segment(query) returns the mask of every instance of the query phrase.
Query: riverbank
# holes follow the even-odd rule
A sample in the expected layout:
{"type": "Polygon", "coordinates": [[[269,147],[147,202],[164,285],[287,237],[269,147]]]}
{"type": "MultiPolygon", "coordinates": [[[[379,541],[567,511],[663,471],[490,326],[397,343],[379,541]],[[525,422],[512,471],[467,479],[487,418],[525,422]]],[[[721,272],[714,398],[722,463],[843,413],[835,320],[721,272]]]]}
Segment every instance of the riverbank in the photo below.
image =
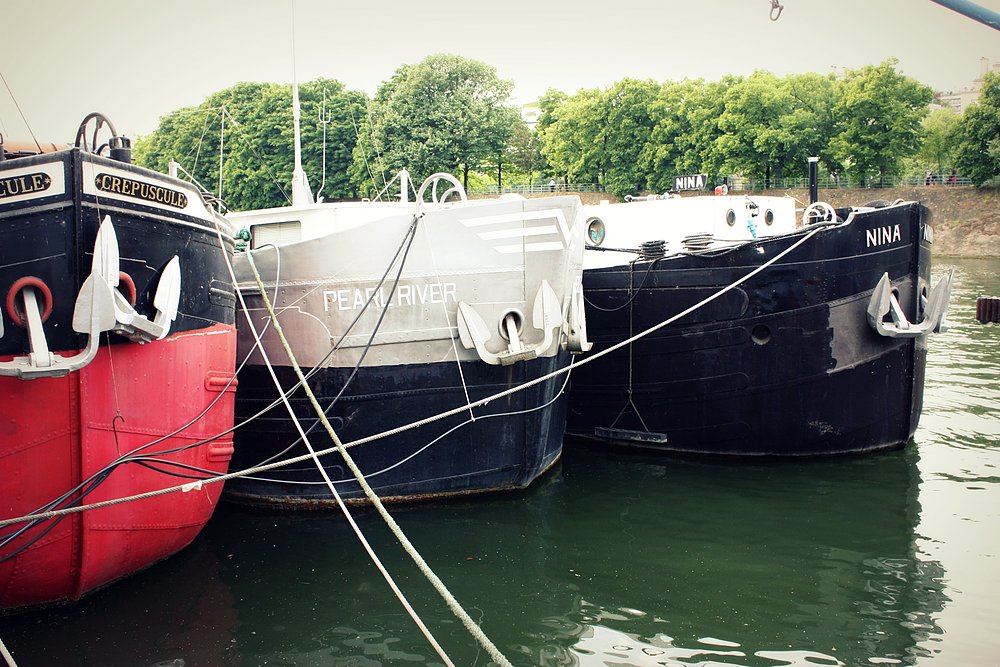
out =
{"type": "MultiPolygon", "coordinates": [[[[861,204],[877,199],[892,201],[899,199],[920,201],[930,209],[933,215],[931,223],[934,229],[934,256],[939,257],[967,257],[971,258],[1000,257],[1000,191],[993,189],[982,190],[966,186],[930,186],[909,188],[820,190],[819,198],[835,206],[844,206],[861,204]]],[[[808,190],[790,190],[783,193],[797,198],[801,201],[808,201],[808,190]]]]}
{"type": "MultiPolygon", "coordinates": [[[[993,189],[982,190],[965,186],[940,186],[876,189],[845,188],[841,189],[821,189],[818,197],[836,207],[864,204],[876,200],[893,201],[897,199],[922,201],[932,212],[932,225],[934,229],[934,253],[936,257],[953,257],[986,258],[1000,257],[1000,191],[993,189]]],[[[808,191],[804,189],[773,190],[770,194],[791,196],[802,202],[808,202],[808,191]]],[[[597,204],[603,199],[613,198],[609,193],[578,193],[585,204],[597,204]]]]}

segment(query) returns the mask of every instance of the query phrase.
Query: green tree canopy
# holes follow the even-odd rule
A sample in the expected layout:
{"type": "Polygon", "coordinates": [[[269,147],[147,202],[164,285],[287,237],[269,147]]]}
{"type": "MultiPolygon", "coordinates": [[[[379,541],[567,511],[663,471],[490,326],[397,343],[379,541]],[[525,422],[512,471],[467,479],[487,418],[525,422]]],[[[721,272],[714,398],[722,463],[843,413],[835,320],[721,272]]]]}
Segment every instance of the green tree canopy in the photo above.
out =
{"type": "Polygon", "coordinates": [[[651,115],[654,125],[650,140],[642,154],[642,163],[647,171],[650,190],[663,191],[673,188],[675,176],[706,172],[714,178],[721,174],[724,158],[718,153],[717,140],[721,133],[718,120],[723,111],[726,92],[743,79],[729,76],[717,82],[706,82],[700,79],[664,84],[651,106],[651,115]]]}
{"type": "Polygon", "coordinates": [[[955,135],[962,116],[954,110],[949,108],[942,108],[931,112],[922,122],[922,143],[917,155],[921,163],[927,165],[938,173],[943,174],[953,166],[955,154],[955,135]]]}
{"type": "MultiPolygon", "coordinates": [[[[282,205],[288,202],[294,153],[291,85],[243,82],[213,94],[197,107],[182,108],[163,117],[157,130],[137,141],[135,153],[137,163],[165,172],[170,161],[175,160],[205,187],[216,192],[219,182],[220,148],[222,144],[222,196],[232,210],[244,210],[282,205]]],[[[349,91],[338,81],[319,79],[300,86],[303,165],[310,178],[314,192],[323,186],[322,194],[328,198],[344,198],[355,195],[348,176],[356,134],[354,120],[364,114],[365,96],[361,92],[349,91]],[[326,100],[326,182],[322,183],[324,149],[323,138],[324,127],[319,118],[325,93],[326,100]]]]}
{"type": "Polygon", "coordinates": [[[389,80],[381,85],[365,119],[360,141],[355,148],[353,174],[356,184],[361,186],[386,173],[393,174],[404,168],[420,179],[438,171],[456,172],[461,170],[467,184],[469,171],[485,165],[499,166],[521,120],[518,110],[508,103],[513,83],[499,78],[495,69],[484,63],[449,54],[431,55],[418,64],[401,66],[389,80]]]}
{"type": "Polygon", "coordinates": [[[978,104],[970,106],[965,112],[955,132],[956,144],[956,165],[963,175],[967,176],[978,186],[1000,175],[1000,75],[993,73],[987,73],[978,104]]]}
{"type": "Polygon", "coordinates": [[[542,151],[550,165],[560,174],[572,180],[585,180],[603,184],[616,194],[630,193],[646,188],[646,173],[639,161],[655,125],[649,111],[659,91],[659,84],[649,80],[624,79],[605,91],[582,90],[545,115],[547,121],[541,132],[542,151]]]}
{"type": "Polygon", "coordinates": [[[556,173],[572,181],[588,181],[597,182],[604,159],[602,129],[607,123],[599,89],[581,90],[561,103],[547,115],[549,123],[541,131],[541,151],[556,173]]]}
{"type": "Polygon", "coordinates": [[[834,110],[839,129],[831,144],[837,158],[847,169],[849,174],[860,182],[877,173],[880,178],[899,173],[904,157],[914,154],[920,146],[921,122],[928,112],[932,94],[930,88],[896,71],[896,61],[891,59],[881,64],[848,71],[839,87],[839,98],[834,110]]]}
{"type": "Polygon", "coordinates": [[[623,79],[605,92],[603,98],[606,122],[603,135],[604,162],[602,169],[604,182],[610,191],[618,195],[644,191],[648,186],[647,172],[642,167],[640,158],[649,142],[654,126],[650,107],[659,94],[660,84],[650,80],[623,79]]]}

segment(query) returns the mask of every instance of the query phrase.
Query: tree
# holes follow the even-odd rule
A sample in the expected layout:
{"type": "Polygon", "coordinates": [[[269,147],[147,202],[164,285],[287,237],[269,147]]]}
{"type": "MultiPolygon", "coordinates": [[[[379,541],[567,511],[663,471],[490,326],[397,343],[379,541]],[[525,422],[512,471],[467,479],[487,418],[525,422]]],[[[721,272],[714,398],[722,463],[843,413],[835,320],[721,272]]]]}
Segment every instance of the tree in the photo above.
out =
{"type": "Polygon", "coordinates": [[[650,104],[650,115],[653,125],[649,141],[639,158],[647,175],[649,189],[660,191],[672,189],[675,176],[698,173],[709,173],[713,178],[720,175],[724,158],[718,152],[717,139],[721,133],[717,120],[723,111],[726,92],[742,79],[728,76],[717,82],[706,82],[701,79],[662,84],[656,99],[650,104]]]}
{"type": "Polygon", "coordinates": [[[353,173],[356,184],[363,185],[368,178],[363,164],[377,162],[378,171],[394,173],[404,168],[418,175],[426,176],[438,171],[462,171],[464,182],[467,186],[469,171],[483,165],[493,165],[500,169],[505,151],[520,120],[519,111],[508,103],[513,83],[499,78],[494,68],[481,62],[447,54],[430,55],[418,64],[399,67],[389,81],[381,85],[373,101],[354,153],[355,166],[353,173]]]}
{"type": "Polygon", "coordinates": [[[605,109],[598,89],[580,90],[552,110],[549,124],[540,133],[542,152],[545,158],[556,172],[573,181],[587,180],[597,183],[604,160],[603,129],[606,125],[605,109]]]}
{"type": "Polygon", "coordinates": [[[795,158],[794,169],[808,173],[807,158],[811,156],[819,157],[828,170],[841,170],[844,166],[837,160],[832,147],[832,141],[838,130],[835,109],[838,98],[838,83],[834,74],[824,75],[812,73],[788,75],[785,79],[788,91],[795,101],[795,109],[782,121],[794,128],[803,151],[795,158]]]}
{"type": "Polygon", "coordinates": [[[838,160],[847,167],[848,173],[860,182],[877,173],[881,182],[887,174],[897,174],[904,158],[915,153],[919,147],[921,122],[927,113],[932,94],[930,88],[895,71],[896,60],[891,59],[881,64],[848,71],[839,86],[839,99],[834,111],[840,130],[831,144],[838,160]]]}
{"type": "Polygon", "coordinates": [[[729,171],[740,173],[756,180],[763,179],[769,183],[772,176],[781,179],[786,165],[791,163],[792,156],[800,150],[793,127],[783,122],[795,109],[795,101],[782,81],[769,72],[758,71],[731,87],[725,94],[723,111],[717,122],[722,133],[716,140],[719,152],[725,157],[724,167],[729,171]]]}
{"type": "Polygon", "coordinates": [[[649,108],[659,92],[659,84],[649,80],[622,79],[604,92],[594,89],[580,91],[543,115],[547,122],[540,132],[543,154],[552,167],[568,178],[603,184],[611,191],[620,195],[644,190],[648,182],[639,159],[650,139],[654,125],[649,108]]]}
{"type": "Polygon", "coordinates": [[[566,93],[553,88],[549,88],[538,101],[538,105],[541,111],[536,127],[536,131],[543,131],[554,122],[554,111],[565,102],[569,97],[566,93]]]}
{"type": "Polygon", "coordinates": [[[602,139],[604,155],[602,169],[603,182],[613,194],[622,195],[645,191],[647,187],[647,174],[639,160],[651,138],[654,124],[651,114],[651,106],[659,93],[660,85],[652,80],[636,80],[627,78],[618,82],[604,93],[602,102],[605,108],[603,115],[606,120],[602,139]]]}
{"type": "Polygon", "coordinates": [[[823,156],[829,167],[830,159],[829,143],[835,126],[833,117],[834,79],[814,74],[796,75],[779,78],[768,72],[759,71],[732,86],[725,94],[725,108],[718,121],[722,135],[717,139],[718,151],[724,158],[726,169],[760,180],[780,179],[790,174],[805,175],[809,156],[823,156]]]}
{"type": "Polygon", "coordinates": [[[546,164],[540,150],[538,132],[529,128],[527,124],[521,123],[515,130],[509,150],[511,164],[517,171],[526,176],[529,183],[533,182],[535,173],[545,169],[546,164]]]}
{"type": "Polygon", "coordinates": [[[952,166],[955,154],[955,148],[954,139],[961,116],[951,108],[942,108],[931,112],[923,121],[921,134],[922,140],[918,156],[921,162],[936,170],[938,174],[944,174],[946,170],[952,166]]]}
{"type": "Polygon", "coordinates": [[[1000,74],[988,73],[985,78],[979,101],[966,110],[956,130],[956,167],[975,184],[979,186],[1000,175],[1000,74]]]}
{"type": "MultiPolygon", "coordinates": [[[[156,131],[137,141],[135,153],[137,163],[165,172],[170,161],[175,160],[206,188],[215,190],[219,185],[220,143],[222,147],[222,197],[234,211],[280,206],[288,201],[294,153],[291,85],[243,82],[209,96],[200,106],[175,111],[162,118],[156,131]]],[[[330,198],[353,197],[354,191],[347,174],[356,137],[354,118],[364,115],[365,99],[364,93],[348,90],[339,82],[321,79],[300,86],[303,164],[315,188],[319,188],[323,171],[323,129],[318,116],[325,92],[327,116],[326,175],[323,194],[330,198]]]]}

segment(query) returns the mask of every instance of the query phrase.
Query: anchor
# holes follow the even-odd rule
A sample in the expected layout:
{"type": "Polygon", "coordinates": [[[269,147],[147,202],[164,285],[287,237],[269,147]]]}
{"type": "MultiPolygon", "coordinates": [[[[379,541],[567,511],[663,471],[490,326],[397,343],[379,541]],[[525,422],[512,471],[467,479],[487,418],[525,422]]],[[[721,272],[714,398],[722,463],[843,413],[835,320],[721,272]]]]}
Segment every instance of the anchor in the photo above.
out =
{"type": "Polygon", "coordinates": [[[950,271],[940,279],[932,289],[929,298],[921,295],[920,304],[923,317],[917,324],[909,322],[893,292],[888,273],[883,274],[873,293],[867,309],[868,322],[876,332],[883,336],[893,338],[915,338],[931,333],[941,333],[947,329],[945,317],[950,297],[953,273],[950,271]],[[891,315],[891,322],[884,322],[885,315],[891,315]]]}
{"type": "Polygon", "coordinates": [[[567,346],[571,353],[576,354],[587,352],[592,349],[593,343],[589,342],[587,336],[583,287],[582,282],[579,278],[574,285],[565,328],[567,332],[567,346]]]}
{"type": "MultiPolygon", "coordinates": [[[[0,375],[13,376],[26,380],[44,377],[62,377],[87,365],[95,358],[99,345],[100,333],[107,331],[116,331],[138,342],[146,342],[165,337],[177,312],[180,293],[180,271],[178,258],[174,256],[162,273],[153,301],[157,313],[152,321],[138,314],[116,288],[119,281],[119,250],[117,237],[109,215],[104,217],[96,237],[91,272],[84,281],[76,298],[71,325],[75,332],[88,335],[87,345],[81,352],[70,357],[61,357],[50,352],[44,332],[42,310],[35,287],[27,286],[21,292],[24,309],[24,319],[29,339],[29,354],[0,363],[0,375]]],[[[0,319],[0,337],[5,333],[0,319]]]]}
{"type": "Polygon", "coordinates": [[[489,327],[473,306],[465,302],[458,302],[458,324],[460,340],[466,349],[475,349],[482,360],[491,365],[510,365],[535,358],[550,347],[554,338],[554,331],[563,326],[562,310],[558,297],[548,282],[544,279],[540,286],[533,305],[532,322],[533,328],[543,331],[543,340],[538,344],[526,347],[520,340],[517,314],[511,311],[505,314],[501,323],[508,342],[507,349],[497,353],[491,352],[487,346],[492,337],[489,327]]]}
{"type": "Polygon", "coordinates": [[[116,323],[111,330],[140,344],[164,338],[177,314],[181,289],[181,277],[179,259],[175,254],[162,271],[153,300],[153,305],[156,312],[152,321],[139,314],[117,288],[119,284],[119,248],[116,236],[111,225],[110,216],[106,216],[98,233],[99,238],[107,224],[109,231],[107,240],[95,245],[94,265],[100,264],[114,291],[114,309],[116,323]]]}

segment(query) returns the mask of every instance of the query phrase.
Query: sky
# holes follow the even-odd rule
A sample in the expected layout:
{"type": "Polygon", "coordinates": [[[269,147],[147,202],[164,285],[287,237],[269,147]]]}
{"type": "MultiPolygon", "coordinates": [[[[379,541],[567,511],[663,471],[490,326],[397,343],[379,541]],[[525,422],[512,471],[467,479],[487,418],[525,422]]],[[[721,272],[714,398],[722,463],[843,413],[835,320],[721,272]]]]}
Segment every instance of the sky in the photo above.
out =
{"type": "MultiPolygon", "coordinates": [[[[514,103],[532,102],[551,87],[571,94],[583,88],[604,88],[626,77],[663,81],[690,78],[718,79],[727,74],[747,75],[760,68],[779,75],[808,72],[831,73],[897,58],[899,70],[940,91],[961,90],[979,76],[982,56],[1000,62],[1000,33],[928,0],[781,0],[785,8],[776,22],[769,20],[771,0],[640,0],[555,2],[516,0],[468,1],[450,4],[391,0],[369,2],[329,0],[0,0],[5,42],[0,68],[7,85],[0,85],[0,130],[6,138],[30,139],[69,143],[86,113],[99,110],[111,119],[119,132],[134,138],[155,131],[160,117],[176,109],[200,104],[208,95],[242,81],[292,82],[326,77],[371,94],[402,65],[416,63],[433,53],[452,53],[485,62],[514,84],[514,103]]],[[[983,7],[1000,12],[1000,0],[975,0],[983,7]]]]}

